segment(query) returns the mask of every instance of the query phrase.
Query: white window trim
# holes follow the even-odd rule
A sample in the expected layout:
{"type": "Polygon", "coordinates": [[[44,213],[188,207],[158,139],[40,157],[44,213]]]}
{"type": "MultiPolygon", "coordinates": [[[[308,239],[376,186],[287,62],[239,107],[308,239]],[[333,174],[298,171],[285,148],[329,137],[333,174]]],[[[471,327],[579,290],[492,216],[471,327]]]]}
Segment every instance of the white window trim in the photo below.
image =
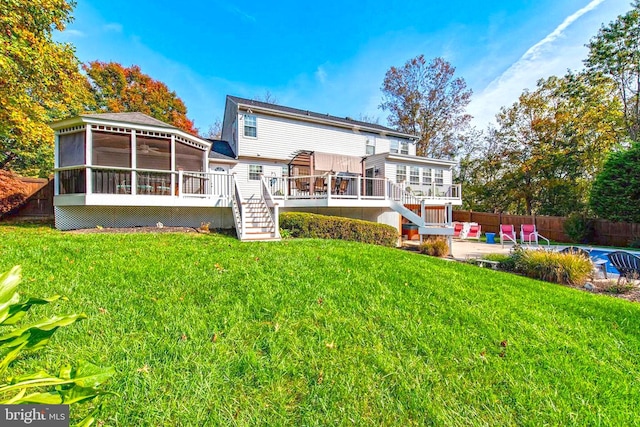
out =
{"type": "Polygon", "coordinates": [[[251,114],[244,114],[243,119],[243,134],[244,138],[257,139],[257,118],[255,115],[251,114]],[[255,129],[255,135],[247,135],[247,127],[249,127],[255,129]],[[248,126],[247,123],[247,119],[251,117],[252,119],[253,117],[254,125],[252,126],[248,126]]]}
{"type": "Polygon", "coordinates": [[[407,142],[400,142],[399,147],[399,154],[409,155],[409,143],[407,142]]]}
{"type": "Polygon", "coordinates": [[[264,174],[264,169],[262,165],[251,164],[248,168],[248,180],[253,181],[260,180],[260,174],[264,174]],[[257,171],[252,172],[252,167],[254,167],[259,170],[257,171]],[[257,178],[251,178],[252,174],[257,174],[257,178]]]}
{"type": "Polygon", "coordinates": [[[399,183],[405,182],[407,178],[407,174],[406,165],[398,165],[396,168],[396,182],[399,183]],[[404,169],[404,170],[403,174],[400,173],[400,168],[404,169]],[[401,174],[403,176],[405,177],[402,179],[400,179],[401,174]]]}
{"type": "Polygon", "coordinates": [[[420,185],[420,168],[415,166],[411,166],[409,169],[409,181],[410,185],[420,185]],[[418,172],[415,175],[414,172],[418,172]]]}
{"type": "Polygon", "coordinates": [[[373,136],[367,136],[366,141],[365,154],[368,155],[375,155],[376,149],[376,140],[375,136],[371,135],[373,136]],[[369,151],[370,146],[372,148],[372,152],[370,154],[369,151]]]}

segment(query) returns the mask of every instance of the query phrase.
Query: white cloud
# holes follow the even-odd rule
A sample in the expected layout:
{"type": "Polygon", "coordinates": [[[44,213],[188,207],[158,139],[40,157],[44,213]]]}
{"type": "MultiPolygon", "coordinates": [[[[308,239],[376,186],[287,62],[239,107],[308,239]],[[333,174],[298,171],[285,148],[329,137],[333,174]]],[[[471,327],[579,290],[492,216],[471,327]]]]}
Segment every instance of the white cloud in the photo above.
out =
{"type": "Polygon", "coordinates": [[[325,69],[321,66],[319,66],[316,71],[315,74],[316,79],[322,84],[325,84],[327,79],[327,73],[325,69]]]}
{"type": "Polygon", "coordinates": [[[573,28],[584,15],[594,10],[607,0],[593,0],[584,7],[569,16],[549,34],[530,48],[514,63],[498,77],[493,80],[482,90],[474,96],[467,111],[474,116],[474,123],[481,128],[494,121],[495,115],[503,105],[507,107],[515,102],[524,89],[534,89],[536,84],[537,80],[554,75],[564,75],[568,69],[578,69],[582,67],[582,60],[587,56],[587,48],[583,45],[595,34],[601,22],[606,22],[616,15],[609,16],[615,9],[610,7],[600,9],[601,21],[591,20],[577,29],[573,28]]]}
{"type": "Polygon", "coordinates": [[[79,30],[71,29],[68,29],[64,30],[63,34],[69,37],[69,38],[84,37],[85,37],[85,33],[79,30]]]}
{"type": "Polygon", "coordinates": [[[122,25],[118,23],[109,23],[102,26],[103,30],[110,32],[122,33],[123,29],[122,25]]]}

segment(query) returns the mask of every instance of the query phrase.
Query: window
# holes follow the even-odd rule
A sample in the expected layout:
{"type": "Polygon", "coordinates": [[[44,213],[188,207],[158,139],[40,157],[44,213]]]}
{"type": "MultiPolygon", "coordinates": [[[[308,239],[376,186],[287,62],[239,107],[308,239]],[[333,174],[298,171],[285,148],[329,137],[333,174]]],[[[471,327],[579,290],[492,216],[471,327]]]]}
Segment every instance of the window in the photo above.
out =
{"type": "Polygon", "coordinates": [[[408,142],[401,142],[400,145],[400,154],[403,154],[408,155],[409,153],[409,146],[408,142]]]}
{"type": "Polygon", "coordinates": [[[432,174],[432,169],[430,168],[427,168],[423,169],[423,185],[431,185],[433,179],[432,174]]]}
{"type": "Polygon", "coordinates": [[[439,169],[435,170],[435,183],[438,185],[442,185],[444,180],[443,170],[437,170],[439,169]]]}
{"type": "Polygon", "coordinates": [[[282,168],[282,175],[283,177],[287,177],[289,174],[289,166],[287,165],[283,165],[282,168]]]}
{"type": "Polygon", "coordinates": [[[414,166],[410,167],[410,172],[409,181],[411,185],[419,185],[420,181],[419,171],[420,173],[420,171],[418,167],[412,167],[414,166]]]}
{"type": "Polygon", "coordinates": [[[183,168],[184,171],[200,172],[204,171],[204,158],[205,154],[203,151],[179,142],[175,142],[175,147],[176,169],[183,168]]]}
{"type": "Polygon", "coordinates": [[[396,140],[392,140],[390,143],[390,153],[396,153],[396,155],[399,151],[399,142],[396,140]]]}
{"type": "Polygon", "coordinates": [[[366,155],[374,155],[375,153],[375,147],[376,143],[375,136],[368,136],[366,142],[366,155]]]}
{"type": "Polygon", "coordinates": [[[249,165],[249,180],[260,180],[260,176],[263,172],[263,166],[261,165],[249,165]]]}
{"type": "Polygon", "coordinates": [[[257,120],[255,115],[244,114],[244,136],[249,137],[257,137],[257,120]]]}
{"type": "Polygon", "coordinates": [[[406,166],[402,165],[398,165],[397,167],[396,174],[396,182],[399,183],[406,181],[406,166]]]}

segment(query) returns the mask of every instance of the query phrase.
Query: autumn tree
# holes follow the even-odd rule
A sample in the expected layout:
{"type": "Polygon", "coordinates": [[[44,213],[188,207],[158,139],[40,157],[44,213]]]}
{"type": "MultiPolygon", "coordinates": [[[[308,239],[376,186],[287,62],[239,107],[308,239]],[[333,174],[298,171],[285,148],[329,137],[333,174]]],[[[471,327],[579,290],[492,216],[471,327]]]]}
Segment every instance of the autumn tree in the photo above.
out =
{"type": "Polygon", "coordinates": [[[389,124],[399,131],[418,136],[417,147],[417,155],[438,158],[454,158],[462,145],[461,136],[468,128],[471,117],[465,111],[472,93],[467,87],[464,78],[454,77],[455,69],[450,63],[439,57],[428,63],[422,54],[408,61],[401,68],[391,67],[386,73],[382,87],[383,99],[380,108],[390,113],[388,117],[389,124]]]}
{"type": "Polygon", "coordinates": [[[574,212],[584,212],[587,208],[588,197],[592,181],[602,167],[608,153],[620,143],[623,134],[620,106],[608,81],[591,79],[589,75],[568,73],[564,78],[552,77],[538,82],[537,88],[534,92],[525,91],[511,107],[502,109],[497,116],[498,127],[487,135],[489,139],[478,157],[473,170],[473,185],[465,188],[465,199],[472,199],[488,208],[487,204],[495,204],[488,210],[527,214],[564,215],[574,212]]]}
{"type": "Polygon", "coordinates": [[[187,108],[181,99],[163,83],[153,79],[142,72],[138,66],[124,67],[116,62],[104,63],[97,60],[83,66],[89,80],[96,107],[96,112],[140,112],[175,126],[195,136],[198,132],[193,123],[187,116],[187,108]]]}
{"type": "Polygon", "coordinates": [[[598,33],[588,44],[589,56],[585,61],[588,71],[593,74],[600,74],[609,78],[615,83],[618,96],[622,103],[625,126],[629,137],[636,142],[640,137],[640,0],[634,0],[630,11],[620,16],[608,25],[601,28],[598,33]]]}
{"type": "Polygon", "coordinates": [[[0,168],[13,171],[26,176],[47,176],[53,168],[53,132],[48,125],[49,122],[82,112],[90,101],[86,80],[79,72],[78,62],[71,45],[54,42],[51,35],[54,30],[62,31],[72,19],[71,14],[75,2],[65,0],[12,0],[0,1],[0,168]]]}

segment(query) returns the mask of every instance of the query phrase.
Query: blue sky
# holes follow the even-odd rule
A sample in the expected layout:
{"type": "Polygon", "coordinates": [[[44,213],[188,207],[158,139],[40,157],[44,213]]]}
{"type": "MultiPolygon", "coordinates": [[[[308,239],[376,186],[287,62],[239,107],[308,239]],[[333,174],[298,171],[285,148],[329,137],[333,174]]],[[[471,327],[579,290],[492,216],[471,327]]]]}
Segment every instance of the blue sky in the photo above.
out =
{"type": "Polygon", "coordinates": [[[127,66],[136,64],[148,75],[167,84],[187,105],[188,115],[204,133],[223,114],[225,94],[251,98],[270,92],[280,104],[334,115],[357,117],[362,114],[380,118],[380,124],[386,124],[386,113],[378,109],[382,96],[380,89],[386,71],[392,66],[400,66],[410,58],[423,53],[427,59],[440,56],[452,63],[474,93],[469,109],[478,127],[484,128],[501,106],[513,103],[525,88],[533,88],[539,78],[563,74],[568,69],[580,69],[587,52],[584,46],[604,22],[608,23],[631,8],[629,0],[525,0],[381,1],[265,2],[130,0],[78,0],[74,13],[75,21],[62,33],[56,34],[56,40],[74,43],[80,61],[115,61],[127,66]]]}

